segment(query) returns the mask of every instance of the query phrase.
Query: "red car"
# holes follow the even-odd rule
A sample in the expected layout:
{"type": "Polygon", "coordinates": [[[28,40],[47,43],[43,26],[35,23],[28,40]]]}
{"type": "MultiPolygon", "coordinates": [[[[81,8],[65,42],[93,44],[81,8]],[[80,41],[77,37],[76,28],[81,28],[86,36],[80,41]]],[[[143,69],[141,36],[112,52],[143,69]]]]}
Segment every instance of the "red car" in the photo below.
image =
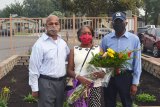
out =
{"type": "Polygon", "coordinates": [[[160,28],[151,28],[147,30],[144,34],[142,41],[142,49],[144,52],[148,50],[151,50],[153,54],[154,57],[156,57],[160,56],[160,28]]]}
{"type": "Polygon", "coordinates": [[[144,34],[147,30],[149,28],[145,27],[140,27],[138,28],[137,29],[137,36],[139,37],[141,44],[142,42],[142,41],[144,34]]]}

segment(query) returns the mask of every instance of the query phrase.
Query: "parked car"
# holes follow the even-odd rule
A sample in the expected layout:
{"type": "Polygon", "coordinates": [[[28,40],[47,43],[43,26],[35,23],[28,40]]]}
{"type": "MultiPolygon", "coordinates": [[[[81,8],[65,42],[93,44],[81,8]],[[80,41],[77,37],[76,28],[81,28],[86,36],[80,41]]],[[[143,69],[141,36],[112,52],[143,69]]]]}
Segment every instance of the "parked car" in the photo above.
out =
{"type": "Polygon", "coordinates": [[[145,32],[146,32],[148,28],[146,27],[141,27],[137,28],[137,36],[139,37],[141,44],[143,40],[142,40],[145,32]]]}
{"type": "MultiPolygon", "coordinates": [[[[0,29],[0,36],[10,36],[10,30],[8,29],[0,29]]],[[[14,35],[14,30],[12,30],[12,35],[14,35]]]]}
{"type": "Polygon", "coordinates": [[[155,25],[145,25],[145,27],[150,28],[156,28],[155,25]]]}
{"type": "Polygon", "coordinates": [[[151,50],[153,55],[153,56],[157,57],[160,56],[160,28],[149,28],[144,34],[143,40],[142,43],[142,51],[146,52],[144,51],[148,50],[151,50]]]}
{"type": "Polygon", "coordinates": [[[94,34],[95,32],[95,37],[98,38],[103,38],[104,36],[105,35],[113,31],[109,28],[97,28],[96,30],[95,28],[94,34]]]}

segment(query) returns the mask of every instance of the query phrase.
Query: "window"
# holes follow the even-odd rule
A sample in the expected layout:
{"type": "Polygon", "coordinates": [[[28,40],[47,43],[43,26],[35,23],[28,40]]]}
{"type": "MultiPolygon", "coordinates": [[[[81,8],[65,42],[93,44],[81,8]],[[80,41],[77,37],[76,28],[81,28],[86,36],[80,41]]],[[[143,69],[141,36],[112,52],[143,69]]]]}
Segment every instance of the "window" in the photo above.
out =
{"type": "Polygon", "coordinates": [[[159,38],[160,36],[160,29],[157,29],[156,32],[156,34],[159,38]]]}
{"type": "Polygon", "coordinates": [[[156,32],[155,29],[151,29],[151,33],[149,34],[155,35],[156,32]]]}
{"type": "Polygon", "coordinates": [[[147,33],[150,34],[151,34],[151,30],[153,29],[148,29],[147,33]]]}

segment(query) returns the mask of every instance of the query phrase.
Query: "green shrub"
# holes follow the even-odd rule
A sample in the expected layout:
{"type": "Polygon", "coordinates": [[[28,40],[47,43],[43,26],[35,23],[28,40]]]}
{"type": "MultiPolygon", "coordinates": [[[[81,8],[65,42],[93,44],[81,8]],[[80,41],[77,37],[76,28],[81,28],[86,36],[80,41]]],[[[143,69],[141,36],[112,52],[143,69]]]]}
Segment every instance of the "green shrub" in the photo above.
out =
{"type": "Polygon", "coordinates": [[[23,100],[26,102],[31,103],[37,102],[37,99],[35,98],[29,93],[26,97],[25,95],[23,100]]]}
{"type": "Polygon", "coordinates": [[[17,81],[13,76],[11,79],[11,83],[16,83],[17,81]]]}
{"type": "Polygon", "coordinates": [[[6,101],[0,100],[0,107],[7,107],[7,103],[4,102],[6,101]]]}
{"type": "Polygon", "coordinates": [[[156,101],[156,97],[153,95],[151,95],[147,93],[144,93],[136,95],[136,100],[140,102],[152,102],[156,101]]]}
{"type": "MultiPolygon", "coordinates": [[[[123,107],[121,102],[117,102],[116,105],[116,107],[123,107]]],[[[132,106],[133,107],[138,107],[138,104],[137,106],[134,102],[132,106]]]]}
{"type": "Polygon", "coordinates": [[[10,97],[10,89],[6,87],[2,88],[2,90],[0,92],[0,107],[7,107],[8,101],[10,97]]]}

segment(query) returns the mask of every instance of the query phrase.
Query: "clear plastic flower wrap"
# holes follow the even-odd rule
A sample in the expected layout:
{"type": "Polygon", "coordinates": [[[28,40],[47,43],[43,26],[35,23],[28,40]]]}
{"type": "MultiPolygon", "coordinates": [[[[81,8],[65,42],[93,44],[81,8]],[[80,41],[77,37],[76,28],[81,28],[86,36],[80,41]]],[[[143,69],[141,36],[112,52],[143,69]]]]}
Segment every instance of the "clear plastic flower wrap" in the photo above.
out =
{"type": "Polygon", "coordinates": [[[105,75],[101,82],[102,82],[102,86],[107,87],[110,79],[114,70],[114,68],[106,68],[100,67],[96,67],[92,65],[90,65],[87,67],[87,71],[90,73],[84,77],[88,78],[92,80],[94,80],[98,79],[94,77],[96,76],[92,75],[96,72],[100,72],[101,71],[105,72],[105,75]]]}
{"type": "Polygon", "coordinates": [[[70,104],[72,104],[78,100],[83,94],[86,88],[84,85],[80,84],[81,85],[77,86],[70,96],[68,98],[67,102],[70,104]]]}

